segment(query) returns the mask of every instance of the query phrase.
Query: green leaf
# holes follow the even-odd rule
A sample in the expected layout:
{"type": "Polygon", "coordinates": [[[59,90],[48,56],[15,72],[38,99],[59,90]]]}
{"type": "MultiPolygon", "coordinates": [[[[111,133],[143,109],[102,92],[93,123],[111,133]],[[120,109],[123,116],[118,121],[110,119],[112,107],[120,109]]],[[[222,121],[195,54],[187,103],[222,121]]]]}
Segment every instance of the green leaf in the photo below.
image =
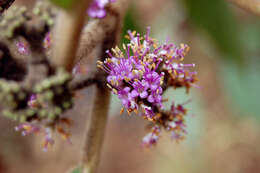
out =
{"type": "Polygon", "coordinates": [[[51,2],[58,6],[63,8],[68,9],[72,8],[74,5],[74,4],[78,2],[78,0],[50,0],[51,2]]]}
{"type": "Polygon", "coordinates": [[[224,0],[214,0],[210,1],[206,0],[181,0],[185,6],[189,17],[196,26],[201,29],[207,32],[208,34],[215,43],[217,47],[223,54],[223,58],[235,61],[238,63],[241,63],[243,58],[243,49],[242,51],[243,46],[241,44],[239,27],[233,14],[226,1],[224,0]]]}
{"type": "Polygon", "coordinates": [[[74,169],[69,173],[82,173],[82,169],[80,168],[76,168],[74,169]]]}

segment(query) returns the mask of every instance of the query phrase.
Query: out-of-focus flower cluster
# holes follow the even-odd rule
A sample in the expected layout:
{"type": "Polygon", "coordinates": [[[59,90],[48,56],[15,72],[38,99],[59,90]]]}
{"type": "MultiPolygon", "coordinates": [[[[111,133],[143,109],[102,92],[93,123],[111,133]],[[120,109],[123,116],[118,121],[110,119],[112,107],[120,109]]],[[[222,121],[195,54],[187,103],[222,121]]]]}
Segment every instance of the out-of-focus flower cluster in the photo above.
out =
{"type": "MultiPolygon", "coordinates": [[[[22,135],[25,136],[32,134],[40,134],[44,136],[43,144],[43,150],[47,151],[48,147],[52,146],[55,142],[53,137],[53,133],[56,132],[64,139],[70,143],[71,143],[69,129],[71,125],[71,121],[69,119],[59,116],[63,113],[68,109],[70,109],[72,105],[70,98],[72,95],[66,86],[66,84],[70,79],[70,75],[61,73],[46,80],[36,86],[33,94],[25,93],[24,100],[24,104],[22,108],[17,111],[16,109],[6,110],[4,111],[4,115],[13,119],[20,121],[19,125],[15,127],[15,131],[21,131],[22,135]]],[[[16,43],[17,50],[20,54],[25,55],[29,55],[30,53],[28,43],[20,41],[16,43]]],[[[51,48],[52,44],[52,35],[49,31],[45,36],[42,46],[47,50],[51,48]]],[[[73,69],[73,75],[81,73],[86,73],[85,66],[81,67],[80,62],[75,65],[73,69]]],[[[0,83],[0,92],[1,90],[1,81],[0,83]]]]}
{"type": "Polygon", "coordinates": [[[105,8],[109,2],[110,3],[117,1],[115,0],[93,0],[93,1],[88,10],[88,15],[93,18],[104,18],[106,16],[106,12],[105,8]]]}
{"type": "Polygon", "coordinates": [[[156,143],[159,139],[161,130],[164,129],[171,132],[173,138],[177,140],[182,139],[185,133],[185,124],[184,117],[187,112],[183,104],[175,105],[173,103],[169,111],[164,110],[163,103],[163,94],[166,89],[170,87],[179,88],[184,87],[188,93],[190,87],[195,86],[195,82],[197,81],[196,72],[191,71],[190,68],[196,66],[193,64],[184,64],[183,60],[189,49],[188,45],[181,44],[179,47],[173,44],[166,43],[159,45],[156,40],[150,37],[150,29],[148,26],[146,34],[142,36],[138,33],[129,31],[126,37],[130,40],[129,44],[123,46],[123,50],[121,50],[117,47],[113,49],[111,53],[108,49],[107,53],[109,57],[103,62],[99,61],[98,66],[108,73],[107,80],[108,84],[107,84],[114,94],[116,94],[121,101],[124,107],[128,113],[133,112],[140,113],[143,117],[145,119],[152,122],[151,132],[146,135],[143,140],[143,145],[150,146],[156,143]]]}
{"type": "Polygon", "coordinates": [[[58,70],[56,74],[36,84],[32,92],[25,87],[21,86],[14,82],[7,81],[3,79],[0,80],[0,97],[1,105],[3,105],[3,109],[2,111],[4,116],[17,121],[21,123],[16,128],[16,130],[21,130],[23,136],[28,135],[34,133],[40,133],[45,136],[43,144],[44,150],[47,150],[48,146],[52,145],[54,142],[52,135],[53,132],[58,132],[62,137],[70,142],[69,139],[70,135],[69,131],[69,127],[71,123],[67,118],[61,117],[62,114],[72,107],[73,102],[72,98],[73,94],[69,89],[67,84],[71,80],[71,76],[66,72],[62,70],[58,70]]]}

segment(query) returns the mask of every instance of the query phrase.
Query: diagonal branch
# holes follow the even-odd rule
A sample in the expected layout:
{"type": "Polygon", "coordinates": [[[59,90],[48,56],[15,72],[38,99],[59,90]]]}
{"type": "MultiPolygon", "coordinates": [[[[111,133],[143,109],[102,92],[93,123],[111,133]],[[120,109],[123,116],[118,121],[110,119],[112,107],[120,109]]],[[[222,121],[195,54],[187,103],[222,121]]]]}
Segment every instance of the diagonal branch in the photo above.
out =
{"type": "Polygon", "coordinates": [[[5,10],[7,10],[12,4],[15,0],[1,0],[0,3],[0,14],[5,10]]]}
{"type": "Polygon", "coordinates": [[[260,1],[258,0],[227,0],[229,1],[241,8],[244,9],[249,12],[254,14],[258,16],[260,16],[260,1]]]}

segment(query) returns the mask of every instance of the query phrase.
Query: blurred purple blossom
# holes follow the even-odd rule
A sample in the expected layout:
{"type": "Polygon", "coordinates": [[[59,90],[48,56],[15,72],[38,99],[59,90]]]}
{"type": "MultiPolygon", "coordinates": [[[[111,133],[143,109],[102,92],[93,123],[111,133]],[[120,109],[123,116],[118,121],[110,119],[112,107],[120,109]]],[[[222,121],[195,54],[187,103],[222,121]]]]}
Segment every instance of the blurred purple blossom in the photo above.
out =
{"type": "Polygon", "coordinates": [[[24,42],[20,41],[16,43],[17,48],[19,53],[23,54],[24,55],[28,55],[29,54],[28,45],[24,42]]]}
{"type": "Polygon", "coordinates": [[[108,3],[111,3],[117,1],[115,0],[94,0],[91,4],[88,10],[88,15],[93,18],[104,18],[106,16],[106,12],[105,8],[108,3]]]}

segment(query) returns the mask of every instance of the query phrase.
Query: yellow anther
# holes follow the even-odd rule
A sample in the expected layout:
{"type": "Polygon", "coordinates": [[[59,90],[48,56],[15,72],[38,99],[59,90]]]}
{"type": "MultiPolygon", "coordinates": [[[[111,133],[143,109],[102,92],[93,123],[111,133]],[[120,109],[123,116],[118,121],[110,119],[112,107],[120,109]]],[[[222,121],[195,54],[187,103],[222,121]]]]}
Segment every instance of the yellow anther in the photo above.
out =
{"type": "Polygon", "coordinates": [[[126,82],[128,82],[132,79],[126,77],[124,78],[126,82]]]}
{"type": "Polygon", "coordinates": [[[113,86],[115,84],[114,80],[111,80],[110,82],[113,86]]]}
{"type": "Polygon", "coordinates": [[[106,60],[109,64],[110,63],[112,62],[111,58],[107,58],[106,60]]]}
{"type": "Polygon", "coordinates": [[[163,80],[160,80],[160,85],[164,84],[163,83],[163,80]]]}
{"type": "Polygon", "coordinates": [[[97,67],[103,69],[103,66],[101,65],[97,65],[97,67]]]}
{"type": "Polygon", "coordinates": [[[124,111],[124,108],[121,108],[120,113],[121,116],[124,111]]]}
{"type": "Polygon", "coordinates": [[[32,127],[28,125],[24,125],[24,127],[23,128],[27,131],[31,131],[32,127]]]}
{"type": "Polygon", "coordinates": [[[114,88],[111,90],[116,94],[118,94],[117,90],[114,88]]]}
{"type": "Polygon", "coordinates": [[[103,62],[99,60],[98,59],[97,64],[103,64],[103,62]]]}
{"type": "Polygon", "coordinates": [[[167,99],[163,99],[162,102],[168,102],[169,99],[165,98],[167,99]]]}
{"type": "Polygon", "coordinates": [[[112,87],[109,83],[105,84],[111,89],[114,89],[112,87]]]}
{"type": "Polygon", "coordinates": [[[117,45],[115,48],[115,49],[117,52],[121,52],[121,51],[117,45]]]}
{"type": "Polygon", "coordinates": [[[152,65],[153,70],[154,69],[155,69],[156,66],[154,62],[152,65]]]}
{"type": "Polygon", "coordinates": [[[124,43],[123,45],[123,49],[126,50],[126,47],[124,43]]]}

